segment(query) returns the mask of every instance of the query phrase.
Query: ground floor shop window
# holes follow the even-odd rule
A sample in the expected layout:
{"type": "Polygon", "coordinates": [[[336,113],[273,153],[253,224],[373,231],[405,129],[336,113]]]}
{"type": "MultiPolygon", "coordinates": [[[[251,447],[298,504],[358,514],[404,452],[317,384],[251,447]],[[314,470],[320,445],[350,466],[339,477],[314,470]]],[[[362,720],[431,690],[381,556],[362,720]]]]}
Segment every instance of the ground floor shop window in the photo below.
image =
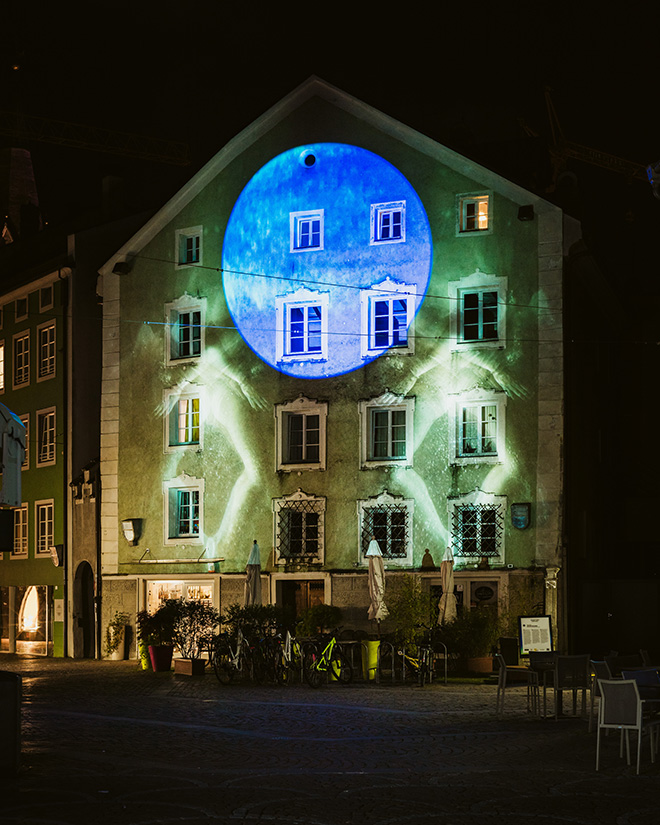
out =
{"type": "Polygon", "coordinates": [[[149,613],[153,613],[160,605],[164,601],[168,599],[182,599],[193,601],[199,601],[214,606],[214,581],[176,580],[147,581],[146,608],[149,613]]]}
{"type": "Polygon", "coordinates": [[[52,636],[50,629],[51,613],[49,606],[49,591],[46,585],[28,585],[30,586],[0,587],[1,600],[0,611],[0,649],[4,652],[15,652],[19,654],[48,655],[52,636]]]}

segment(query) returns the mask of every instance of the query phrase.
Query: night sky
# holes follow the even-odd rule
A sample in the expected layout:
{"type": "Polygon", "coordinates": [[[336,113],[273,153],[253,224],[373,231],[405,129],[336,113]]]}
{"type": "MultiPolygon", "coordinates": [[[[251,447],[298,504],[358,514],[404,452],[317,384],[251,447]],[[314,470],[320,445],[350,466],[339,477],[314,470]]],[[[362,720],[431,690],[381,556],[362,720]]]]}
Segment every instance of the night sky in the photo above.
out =
{"type": "MultiPolygon", "coordinates": [[[[209,2],[135,2],[129,3],[15,3],[5,6],[0,30],[2,109],[188,143],[192,165],[183,169],[35,143],[31,145],[43,210],[52,224],[86,209],[99,196],[101,175],[129,176],[134,187],[148,189],[163,201],[232,137],[312,74],[316,75],[430,137],[544,194],[549,178],[531,172],[550,134],[543,90],[548,85],[566,138],[644,165],[660,160],[660,132],[657,105],[658,51],[653,21],[621,8],[613,19],[604,19],[603,6],[539,3],[466,4],[457,10],[431,3],[407,3],[399,9],[357,2],[331,5],[209,2]]],[[[660,206],[643,183],[631,185],[620,176],[573,164],[581,190],[561,204],[610,236],[611,225],[637,220],[646,235],[660,222],[660,206]]]]}

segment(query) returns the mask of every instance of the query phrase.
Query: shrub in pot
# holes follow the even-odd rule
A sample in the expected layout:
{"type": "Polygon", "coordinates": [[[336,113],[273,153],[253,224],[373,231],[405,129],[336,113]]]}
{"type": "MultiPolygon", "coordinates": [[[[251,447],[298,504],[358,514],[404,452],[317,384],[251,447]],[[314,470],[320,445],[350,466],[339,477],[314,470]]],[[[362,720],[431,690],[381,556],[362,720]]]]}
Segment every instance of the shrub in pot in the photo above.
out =
{"type": "Polygon", "coordinates": [[[496,607],[484,606],[469,609],[464,607],[458,614],[455,620],[443,625],[440,632],[440,640],[446,644],[449,654],[458,656],[462,667],[471,672],[492,672],[492,653],[496,648],[501,629],[501,624],[496,607]]]}
{"type": "Polygon", "coordinates": [[[176,620],[178,600],[164,600],[154,613],[150,614],[145,609],[137,613],[138,639],[141,661],[144,669],[148,658],[154,671],[170,670],[174,646],[174,625],[176,620]]]}
{"type": "Polygon", "coordinates": [[[128,613],[120,611],[116,611],[113,617],[110,621],[106,629],[105,642],[105,652],[107,657],[116,660],[122,660],[125,658],[126,636],[126,627],[129,621],[130,617],[128,613]]]}
{"type": "Polygon", "coordinates": [[[311,607],[302,612],[300,618],[300,636],[307,636],[314,635],[317,633],[329,632],[340,625],[342,620],[342,612],[340,608],[334,605],[323,604],[319,604],[311,607]]]}
{"type": "Polygon", "coordinates": [[[203,672],[206,661],[202,658],[202,654],[208,649],[211,639],[220,619],[219,612],[212,606],[200,601],[182,599],[175,602],[175,615],[173,627],[173,643],[181,655],[181,660],[175,660],[175,672],[183,673],[190,675],[203,672]]]}

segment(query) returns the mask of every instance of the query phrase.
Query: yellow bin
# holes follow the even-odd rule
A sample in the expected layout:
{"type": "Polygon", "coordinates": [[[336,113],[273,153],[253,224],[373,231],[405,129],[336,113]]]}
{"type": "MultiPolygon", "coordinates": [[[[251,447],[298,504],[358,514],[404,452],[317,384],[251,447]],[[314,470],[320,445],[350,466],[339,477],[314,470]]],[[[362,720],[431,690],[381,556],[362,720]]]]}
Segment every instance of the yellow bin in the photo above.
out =
{"type": "Polygon", "coordinates": [[[378,657],[380,644],[380,640],[367,640],[366,647],[362,645],[362,653],[363,675],[365,680],[375,680],[378,662],[378,657]]]}

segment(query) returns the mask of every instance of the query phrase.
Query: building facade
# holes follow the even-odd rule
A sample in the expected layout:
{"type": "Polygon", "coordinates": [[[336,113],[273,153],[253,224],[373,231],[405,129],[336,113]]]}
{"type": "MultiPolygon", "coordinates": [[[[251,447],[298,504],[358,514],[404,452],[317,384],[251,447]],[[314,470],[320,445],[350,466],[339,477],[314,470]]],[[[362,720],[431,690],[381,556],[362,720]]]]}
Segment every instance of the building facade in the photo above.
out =
{"type": "Polygon", "coordinates": [[[562,449],[563,406],[562,273],[568,242],[560,209],[313,77],[236,137],[102,267],[99,281],[103,302],[103,373],[101,403],[101,545],[104,626],[117,610],[153,609],[164,596],[202,598],[221,608],[242,600],[245,565],[254,538],[261,546],[262,598],[295,612],[318,601],[340,605],[350,626],[367,628],[367,546],[374,535],[384,555],[388,585],[413,572],[438,593],[439,573],[421,563],[427,548],[438,566],[449,546],[455,556],[458,603],[496,602],[501,609],[542,601],[561,636],[563,624],[562,449]]]}

